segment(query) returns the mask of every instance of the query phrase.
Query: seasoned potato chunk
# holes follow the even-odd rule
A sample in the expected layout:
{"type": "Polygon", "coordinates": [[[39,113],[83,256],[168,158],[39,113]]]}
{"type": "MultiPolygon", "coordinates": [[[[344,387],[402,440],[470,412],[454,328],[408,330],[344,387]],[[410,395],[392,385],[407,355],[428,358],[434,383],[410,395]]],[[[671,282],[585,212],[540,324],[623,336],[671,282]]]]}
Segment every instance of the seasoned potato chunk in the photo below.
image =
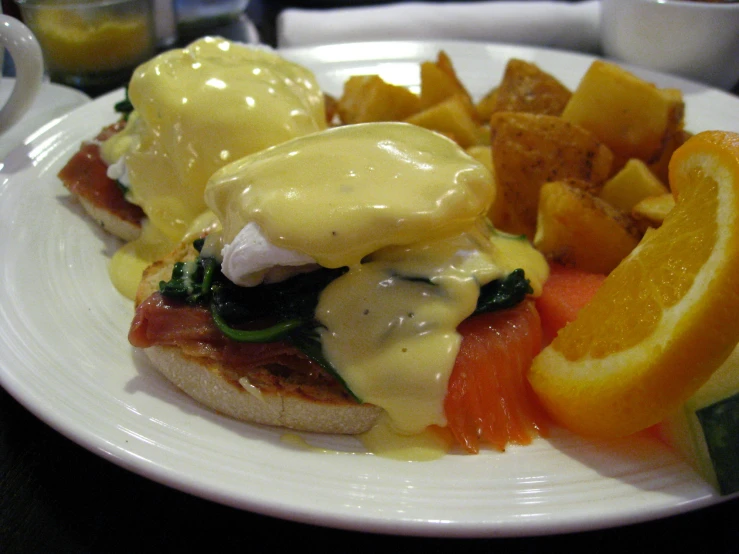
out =
{"type": "Polygon", "coordinates": [[[645,198],[665,194],[669,191],[664,184],[655,176],[645,163],[637,159],[630,159],[619,172],[605,183],[600,193],[600,197],[615,207],[626,213],[630,213],[633,207],[645,198]]]}
{"type": "Polygon", "coordinates": [[[468,148],[467,153],[478,161],[482,163],[492,172],[494,170],[493,166],[491,149],[487,146],[481,145],[475,145],[468,148]]]}
{"type": "Polygon", "coordinates": [[[494,87],[477,102],[475,106],[476,110],[481,121],[488,121],[494,112],[497,101],[497,87],[494,87]]]}
{"type": "Polygon", "coordinates": [[[549,74],[540,69],[537,65],[526,61],[514,58],[507,63],[502,80],[498,86],[492,112],[505,111],[512,111],[553,115],[561,115],[572,94],[570,90],[549,74]]]}
{"type": "Polygon", "coordinates": [[[478,121],[479,117],[469,92],[459,79],[448,55],[442,50],[438,55],[436,62],[427,61],[420,64],[420,78],[421,82],[420,97],[420,109],[423,110],[445,101],[452,97],[458,97],[457,101],[463,104],[472,119],[478,121]]]}
{"type": "Polygon", "coordinates": [[[343,93],[336,106],[336,110],[342,122],[348,124],[383,121],[399,121],[403,120],[420,109],[418,96],[406,88],[390,84],[377,75],[351,76],[344,84],[343,93]]]}
{"type": "Polygon", "coordinates": [[[665,139],[662,150],[657,158],[648,162],[649,169],[664,183],[669,186],[668,171],[669,161],[676,149],[684,143],[692,134],[682,129],[682,119],[679,124],[675,122],[665,139]]]}
{"type": "Polygon", "coordinates": [[[621,165],[631,158],[637,158],[649,163],[659,159],[670,136],[682,127],[684,107],[681,93],[673,89],[660,89],[614,64],[596,59],[592,64],[579,83],[562,114],[562,118],[590,130],[613,151],[621,165]]]}
{"type": "Polygon", "coordinates": [[[537,231],[533,241],[535,247],[547,257],[560,263],[587,271],[606,274],[613,270],[620,262],[639,242],[640,234],[631,221],[620,212],[605,202],[588,192],[563,181],[555,181],[542,185],[538,213],[537,231]]]}
{"type": "Polygon", "coordinates": [[[463,149],[480,143],[481,138],[480,127],[470,114],[464,97],[460,95],[455,95],[416,114],[405,120],[408,122],[444,134],[459,144],[463,149]]]}
{"type": "Polygon", "coordinates": [[[532,239],[535,232],[540,187],[546,182],[567,179],[574,179],[590,183],[596,193],[610,174],[613,156],[609,149],[588,131],[554,116],[511,112],[498,112],[491,117],[491,152],[498,189],[498,195],[489,215],[494,224],[501,230],[516,234],[525,234],[532,239]]]}
{"type": "Polygon", "coordinates": [[[649,227],[656,228],[660,226],[667,215],[675,205],[675,199],[672,193],[667,193],[662,195],[645,198],[636,204],[631,211],[632,216],[641,230],[644,231],[649,227]]]}
{"type": "Polygon", "coordinates": [[[338,99],[331,95],[324,92],[324,103],[326,114],[326,119],[327,123],[332,124],[334,123],[334,120],[337,114],[338,99]]]}

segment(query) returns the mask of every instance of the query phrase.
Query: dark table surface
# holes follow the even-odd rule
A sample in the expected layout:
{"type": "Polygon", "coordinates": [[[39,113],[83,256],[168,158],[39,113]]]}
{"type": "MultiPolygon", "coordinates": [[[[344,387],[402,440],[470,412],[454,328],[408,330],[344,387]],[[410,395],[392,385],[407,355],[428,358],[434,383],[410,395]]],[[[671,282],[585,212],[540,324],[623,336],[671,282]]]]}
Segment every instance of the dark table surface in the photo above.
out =
{"type": "MultiPolygon", "coordinates": [[[[386,536],[324,528],[277,519],[216,504],[161,485],[121,468],[74,443],[43,423],[0,387],[0,553],[105,553],[170,552],[205,549],[210,552],[259,548],[279,549],[292,546],[297,538],[300,549],[329,551],[351,549],[422,549],[428,552],[449,552],[463,549],[467,552],[571,552],[582,549],[597,552],[710,552],[714,554],[739,553],[739,499],[685,514],[624,527],[570,534],[523,538],[455,539],[386,536]]],[[[273,35],[274,3],[251,2],[249,14],[268,43],[273,35]]]]}

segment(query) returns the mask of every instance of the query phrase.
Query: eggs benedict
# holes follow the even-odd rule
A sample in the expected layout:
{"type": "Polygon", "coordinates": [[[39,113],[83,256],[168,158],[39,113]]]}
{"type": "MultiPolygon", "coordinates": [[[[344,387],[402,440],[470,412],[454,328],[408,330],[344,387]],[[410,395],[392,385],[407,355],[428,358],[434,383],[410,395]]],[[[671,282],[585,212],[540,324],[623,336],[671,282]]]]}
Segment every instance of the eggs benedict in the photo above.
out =
{"type": "MultiPolygon", "coordinates": [[[[167,51],[135,69],[128,88],[128,97],[133,110],[121,128],[96,140],[100,163],[106,168],[107,182],[96,186],[112,187],[112,196],[120,185],[119,196],[139,211],[120,236],[129,242],[111,261],[111,277],[118,290],[132,298],[144,267],[170,250],[189,231],[206,209],[203,194],[207,180],[216,170],[239,158],[292,138],[321,130],[327,127],[323,94],[310,71],[281,57],[266,47],[249,46],[214,37],[196,40],[186,48],[167,51]]],[[[84,202],[97,210],[93,215],[115,233],[120,215],[93,201],[84,202]]],[[[72,181],[67,167],[60,175],[65,183],[72,181]]]]}
{"type": "Polygon", "coordinates": [[[395,432],[405,435],[419,434],[430,426],[445,427],[444,398],[461,341],[457,326],[475,313],[508,308],[539,292],[549,270],[546,261],[526,240],[496,232],[485,217],[496,193],[491,172],[442,135],[405,123],[372,123],[339,127],[296,138],[230,163],[216,172],[205,187],[204,200],[219,222],[195,248],[185,244],[169,258],[148,268],[138,292],[136,314],[129,333],[130,343],[144,350],[159,370],[194,398],[220,412],[249,421],[312,431],[355,434],[369,430],[383,413],[395,432]]]}

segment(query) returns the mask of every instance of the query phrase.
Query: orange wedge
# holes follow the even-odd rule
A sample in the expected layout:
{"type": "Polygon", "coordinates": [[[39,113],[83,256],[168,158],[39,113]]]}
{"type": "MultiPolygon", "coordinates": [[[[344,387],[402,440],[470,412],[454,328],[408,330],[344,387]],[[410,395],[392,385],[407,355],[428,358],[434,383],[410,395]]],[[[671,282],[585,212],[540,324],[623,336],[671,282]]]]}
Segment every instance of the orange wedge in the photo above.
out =
{"type": "Polygon", "coordinates": [[[631,254],[607,277],[591,301],[534,360],[528,377],[540,400],[555,421],[577,433],[602,438],[622,436],[639,431],[663,419],[677,408],[710,377],[739,341],[739,133],[709,131],[694,136],[675,152],[670,164],[670,184],[677,201],[660,228],[648,232],[631,254]]]}

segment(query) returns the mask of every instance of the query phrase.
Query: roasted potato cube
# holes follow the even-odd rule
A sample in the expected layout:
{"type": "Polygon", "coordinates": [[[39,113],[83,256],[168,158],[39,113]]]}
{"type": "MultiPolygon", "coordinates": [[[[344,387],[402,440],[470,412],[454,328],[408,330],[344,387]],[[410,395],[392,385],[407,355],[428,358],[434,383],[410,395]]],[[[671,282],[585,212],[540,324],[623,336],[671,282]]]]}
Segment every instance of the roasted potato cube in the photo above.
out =
{"type": "MultiPolygon", "coordinates": [[[[650,170],[664,183],[669,187],[668,169],[669,165],[669,161],[676,149],[684,143],[692,134],[682,129],[677,128],[673,131],[668,132],[662,151],[656,159],[648,163],[650,170]]],[[[682,125],[682,120],[680,124],[682,125]]]]}
{"type": "Polygon", "coordinates": [[[402,121],[420,109],[418,96],[406,88],[388,83],[377,75],[365,75],[363,76],[352,76],[345,82],[342,96],[337,103],[336,110],[342,122],[348,124],[383,121],[402,121]]]}
{"type": "Polygon", "coordinates": [[[649,227],[655,228],[660,226],[667,215],[675,205],[675,199],[672,193],[666,193],[661,195],[645,198],[636,204],[631,211],[632,216],[636,222],[641,231],[645,231],[649,227]]]}
{"type": "Polygon", "coordinates": [[[494,224],[501,230],[515,234],[525,234],[532,239],[535,232],[540,187],[547,181],[574,179],[589,183],[596,194],[610,174],[613,156],[609,149],[588,131],[554,116],[519,112],[498,112],[493,115],[490,122],[492,158],[499,192],[489,215],[494,224]]]}
{"type": "Polygon", "coordinates": [[[466,150],[469,155],[477,160],[487,167],[491,172],[494,171],[492,159],[492,155],[491,150],[488,146],[480,145],[477,145],[470,147],[466,150]]]}
{"type": "Polygon", "coordinates": [[[488,121],[494,112],[495,110],[497,91],[497,87],[494,87],[479,100],[475,106],[475,108],[481,121],[488,121]]]}
{"type": "Polygon", "coordinates": [[[677,123],[681,127],[683,107],[682,95],[674,89],[660,89],[612,63],[596,60],[592,64],[579,83],[562,114],[563,119],[588,129],[609,147],[621,162],[618,167],[631,158],[637,158],[649,163],[659,158],[666,142],[677,123]]]}
{"type": "Polygon", "coordinates": [[[682,91],[678,89],[661,89],[662,93],[669,101],[668,126],[659,152],[647,161],[649,168],[663,183],[668,184],[668,169],[669,161],[674,151],[686,141],[690,135],[684,128],[684,118],[685,108],[682,95],[682,91]]]}
{"type": "Polygon", "coordinates": [[[462,102],[468,112],[473,119],[478,120],[479,116],[469,93],[459,79],[447,54],[442,49],[439,53],[436,62],[427,61],[420,64],[420,72],[421,85],[420,92],[420,109],[424,110],[443,102],[452,97],[459,97],[458,101],[462,102]]]}
{"type": "Polygon", "coordinates": [[[464,149],[479,143],[480,138],[479,126],[468,111],[464,97],[457,95],[418,113],[405,120],[408,122],[444,134],[456,142],[464,149]]]}
{"type": "Polygon", "coordinates": [[[470,97],[470,95],[466,88],[459,78],[448,55],[442,49],[439,53],[435,62],[429,61],[421,62],[421,91],[422,107],[427,107],[444,100],[450,96],[460,94],[470,97]],[[424,80],[425,76],[429,80],[424,80]]]}
{"type": "Polygon", "coordinates": [[[631,158],[619,172],[604,184],[599,197],[625,213],[631,213],[632,208],[644,198],[661,195],[669,192],[667,188],[652,172],[645,163],[638,159],[631,158]]]}
{"type": "Polygon", "coordinates": [[[490,147],[490,128],[488,124],[478,126],[478,136],[476,144],[484,146],[490,147]]]}
{"type": "Polygon", "coordinates": [[[570,90],[551,75],[543,71],[535,64],[522,60],[513,58],[508,62],[502,79],[498,87],[492,111],[516,111],[552,115],[561,115],[572,94],[570,90]]]}
{"type": "Polygon", "coordinates": [[[584,190],[562,181],[553,181],[542,186],[538,210],[537,229],[533,242],[534,246],[548,258],[562,264],[588,271],[607,274],[615,268],[620,262],[639,243],[640,235],[633,223],[623,214],[605,202],[584,190]]]}
{"type": "Polygon", "coordinates": [[[324,103],[326,114],[326,120],[329,125],[333,124],[337,115],[337,110],[338,100],[333,96],[324,92],[324,103]]]}

